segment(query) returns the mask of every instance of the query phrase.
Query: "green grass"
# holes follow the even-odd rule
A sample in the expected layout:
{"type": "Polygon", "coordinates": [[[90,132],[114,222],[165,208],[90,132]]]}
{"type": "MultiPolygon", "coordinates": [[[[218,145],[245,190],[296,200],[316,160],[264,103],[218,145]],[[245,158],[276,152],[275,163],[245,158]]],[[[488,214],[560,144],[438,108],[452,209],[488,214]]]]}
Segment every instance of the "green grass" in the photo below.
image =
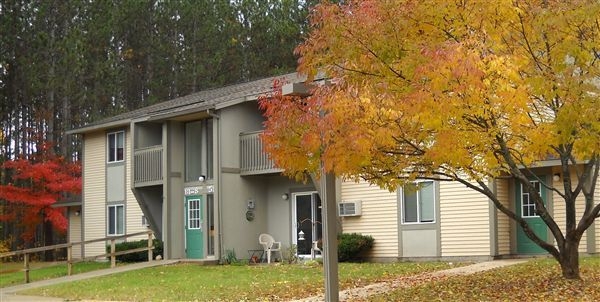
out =
{"type": "MultiPolygon", "coordinates": [[[[21,292],[21,294],[58,297],[70,300],[168,301],[243,301],[248,300],[271,301],[297,299],[321,294],[323,289],[323,267],[315,263],[311,265],[231,266],[202,266],[195,264],[181,264],[150,268],[21,292]]],[[[405,279],[412,286],[370,297],[369,301],[576,301],[600,301],[600,257],[581,257],[581,275],[583,280],[563,280],[558,264],[552,259],[536,259],[525,263],[465,276],[426,278],[422,275],[414,279],[405,279]]],[[[374,282],[397,280],[401,277],[415,275],[429,271],[450,268],[449,264],[438,262],[426,263],[389,263],[385,264],[367,263],[341,263],[339,267],[340,289],[360,287],[374,282]]]]}
{"type": "MultiPolygon", "coordinates": [[[[67,275],[67,265],[64,263],[51,263],[35,262],[30,264],[30,280],[31,282],[60,277],[67,275]]],[[[0,288],[24,283],[23,262],[0,263],[1,268],[0,273],[0,288]]],[[[110,267],[110,263],[92,262],[81,262],[73,264],[73,274],[76,274],[93,270],[110,267]]]]}
{"type": "MultiPolygon", "coordinates": [[[[180,264],[143,269],[97,278],[26,291],[22,294],[59,297],[71,300],[91,299],[97,300],[144,301],[196,301],[219,300],[224,301],[259,300],[268,301],[307,297],[321,293],[323,286],[323,267],[317,264],[313,265],[230,266],[201,266],[194,264],[180,264]]],[[[386,264],[368,263],[340,263],[339,268],[340,288],[349,288],[423,272],[449,268],[449,264],[438,262],[430,263],[390,263],[386,264]]]]}
{"type": "Polygon", "coordinates": [[[467,276],[458,276],[440,279],[377,296],[371,297],[369,301],[507,301],[600,301],[600,257],[581,257],[580,269],[582,280],[565,280],[562,276],[557,262],[552,259],[540,259],[521,264],[467,276]]]}

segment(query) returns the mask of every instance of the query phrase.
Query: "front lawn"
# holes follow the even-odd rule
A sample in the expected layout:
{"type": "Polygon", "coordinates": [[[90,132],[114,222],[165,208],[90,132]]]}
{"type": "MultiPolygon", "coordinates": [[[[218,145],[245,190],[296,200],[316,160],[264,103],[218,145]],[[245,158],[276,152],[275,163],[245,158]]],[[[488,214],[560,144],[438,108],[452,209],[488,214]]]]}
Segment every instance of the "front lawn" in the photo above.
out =
{"type": "MultiPolygon", "coordinates": [[[[323,285],[323,269],[321,265],[305,265],[235,266],[200,266],[196,264],[179,264],[143,269],[97,278],[20,292],[29,295],[60,297],[71,300],[93,299],[97,300],[142,301],[204,301],[223,300],[227,301],[256,300],[268,301],[307,297],[322,293],[323,285]]],[[[398,277],[452,267],[452,265],[440,262],[430,263],[390,263],[386,264],[368,263],[341,263],[339,268],[340,288],[357,287],[380,281],[391,280],[398,277]]]]}
{"type": "Polygon", "coordinates": [[[435,280],[415,286],[394,291],[383,295],[371,297],[369,301],[507,301],[600,301],[600,257],[586,257],[581,259],[580,268],[582,280],[578,281],[562,279],[558,263],[552,259],[542,259],[530,261],[526,263],[466,276],[458,276],[435,280]]]}
{"type": "MultiPolygon", "coordinates": [[[[59,277],[67,275],[67,265],[64,263],[56,263],[34,262],[30,264],[30,281],[32,282],[59,277]]],[[[0,288],[24,283],[23,262],[11,262],[9,263],[0,263],[2,267],[0,271],[0,288]]],[[[105,268],[110,268],[110,262],[80,262],[73,264],[73,274],[76,274],[93,270],[105,268]]]]}

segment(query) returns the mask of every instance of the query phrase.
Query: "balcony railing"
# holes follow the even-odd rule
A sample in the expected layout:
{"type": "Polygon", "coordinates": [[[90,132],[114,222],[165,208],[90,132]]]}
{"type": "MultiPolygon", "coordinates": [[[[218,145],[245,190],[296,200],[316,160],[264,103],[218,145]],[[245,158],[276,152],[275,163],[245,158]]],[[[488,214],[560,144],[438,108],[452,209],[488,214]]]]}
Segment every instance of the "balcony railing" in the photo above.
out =
{"type": "Polygon", "coordinates": [[[162,146],[153,146],[134,150],[134,183],[136,187],[148,186],[153,185],[157,185],[162,183],[163,175],[162,168],[163,150],[162,146]]]}
{"type": "Polygon", "coordinates": [[[252,175],[273,173],[277,173],[284,170],[275,167],[274,163],[263,150],[263,145],[260,136],[261,131],[256,132],[249,132],[240,134],[240,171],[241,175],[252,175]]]}

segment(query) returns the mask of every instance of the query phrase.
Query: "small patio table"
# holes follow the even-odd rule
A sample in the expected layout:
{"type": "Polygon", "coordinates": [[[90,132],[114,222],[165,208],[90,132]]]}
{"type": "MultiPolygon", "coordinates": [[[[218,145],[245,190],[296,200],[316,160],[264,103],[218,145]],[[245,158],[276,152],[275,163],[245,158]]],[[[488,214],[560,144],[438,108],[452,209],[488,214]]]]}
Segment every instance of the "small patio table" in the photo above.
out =
{"type": "Polygon", "coordinates": [[[248,249],[249,261],[251,263],[259,263],[263,262],[264,254],[264,250],[262,249],[250,249],[249,251],[248,249]]]}

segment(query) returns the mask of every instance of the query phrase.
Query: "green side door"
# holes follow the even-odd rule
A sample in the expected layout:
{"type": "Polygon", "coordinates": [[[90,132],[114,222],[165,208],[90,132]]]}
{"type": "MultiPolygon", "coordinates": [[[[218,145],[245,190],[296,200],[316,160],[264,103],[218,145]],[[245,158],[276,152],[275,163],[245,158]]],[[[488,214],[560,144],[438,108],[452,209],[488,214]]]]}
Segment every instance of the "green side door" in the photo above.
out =
{"type": "Polygon", "coordinates": [[[185,229],[186,255],[188,259],[199,259],[203,258],[203,228],[203,220],[204,204],[202,195],[198,195],[194,196],[186,196],[185,201],[185,229]]]}
{"type": "MultiPolygon", "coordinates": [[[[517,181],[515,187],[516,196],[515,201],[516,214],[524,219],[533,230],[535,234],[545,241],[547,238],[547,227],[541,218],[535,213],[536,207],[534,202],[527,192],[524,191],[521,183],[517,181]]],[[[527,237],[521,226],[517,224],[517,254],[543,254],[547,252],[527,237]]],[[[547,205],[546,190],[542,188],[540,181],[531,181],[531,182],[537,190],[541,197],[545,205],[547,205]]]]}

